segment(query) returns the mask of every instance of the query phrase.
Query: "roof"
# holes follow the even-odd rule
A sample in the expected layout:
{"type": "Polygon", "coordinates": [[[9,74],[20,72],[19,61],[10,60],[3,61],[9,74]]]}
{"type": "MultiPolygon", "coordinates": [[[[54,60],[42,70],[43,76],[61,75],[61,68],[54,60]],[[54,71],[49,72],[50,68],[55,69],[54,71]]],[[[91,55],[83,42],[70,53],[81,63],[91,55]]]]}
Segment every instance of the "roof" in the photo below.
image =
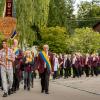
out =
{"type": "Polygon", "coordinates": [[[96,23],[93,27],[94,30],[98,25],[99,27],[100,23],[100,22],[96,23]]]}

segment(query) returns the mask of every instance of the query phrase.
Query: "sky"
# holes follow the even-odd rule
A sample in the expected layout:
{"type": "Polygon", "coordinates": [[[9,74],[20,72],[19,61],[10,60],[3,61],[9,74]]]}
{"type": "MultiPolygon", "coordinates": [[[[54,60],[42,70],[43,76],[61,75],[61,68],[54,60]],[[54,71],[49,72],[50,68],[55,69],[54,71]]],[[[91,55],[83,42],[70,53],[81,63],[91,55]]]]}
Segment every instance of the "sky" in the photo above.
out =
{"type": "Polygon", "coordinates": [[[91,2],[93,0],[76,0],[76,2],[74,6],[74,10],[75,8],[74,14],[77,14],[78,9],[77,5],[79,5],[81,1],[86,1],[91,2]]]}

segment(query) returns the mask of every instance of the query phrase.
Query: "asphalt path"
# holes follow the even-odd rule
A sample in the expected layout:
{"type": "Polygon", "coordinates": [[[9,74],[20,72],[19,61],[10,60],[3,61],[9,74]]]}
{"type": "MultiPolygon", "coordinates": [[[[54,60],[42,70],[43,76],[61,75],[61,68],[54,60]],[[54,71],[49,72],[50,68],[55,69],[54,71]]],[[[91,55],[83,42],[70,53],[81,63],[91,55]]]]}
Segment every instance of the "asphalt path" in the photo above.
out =
{"type": "Polygon", "coordinates": [[[37,78],[34,82],[34,88],[30,88],[32,89],[29,91],[23,89],[23,85],[21,84],[20,90],[13,94],[5,98],[2,97],[3,92],[1,90],[0,93],[0,100],[100,100],[100,76],[96,77],[92,77],[86,78],[87,77],[77,78],[73,79],[73,78],[66,79],[60,78],[62,79],[52,80],[50,82],[50,87],[49,92],[50,94],[41,93],[40,80],[38,79],[37,78]]]}

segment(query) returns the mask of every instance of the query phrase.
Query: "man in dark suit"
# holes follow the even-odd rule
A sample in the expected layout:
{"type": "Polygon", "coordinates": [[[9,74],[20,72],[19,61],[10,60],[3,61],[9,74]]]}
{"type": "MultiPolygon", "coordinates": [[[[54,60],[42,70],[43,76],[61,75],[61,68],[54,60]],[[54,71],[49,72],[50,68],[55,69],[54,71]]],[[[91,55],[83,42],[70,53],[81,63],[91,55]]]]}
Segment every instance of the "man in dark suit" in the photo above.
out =
{"type": "Polygon", "coordinates": [[[89,77],[91,64],[91,58],[89,54],[86,54],[85,57],[85,65],[84,63],[85,67],[84,65],[86,77],[89,77]]]}
{"type": "MultiPolygon", "coordinates": [[[[37,60],[38,66],[38,68],[41,80],[41,93],[43,93],[45,91],[46,94],[49,94],[49,82],[50,72],[48,71],[48,67],[46,63],[41,56],[40,52],[38,56],[38,62],[37,60]]],[[[53,54],[52,53],[47,50],[49,50],[49,46],[48,45],[44,45],[43,48],[43,50],[49,59],[49,60],[51,64],[52,72],[53,70],[53,66],[52,68],[53,64],[53,54]]]]}
{"type": "Polygon", "coordinates": [[[94,75],[98,76],[98,65],[97,67],[98,60],[98,56],[97,58],[96,54],[92,54],[92,62],[91,71],[91,75],[94,76],[94,75]]]}
{"type": "Polygon", "coordinates": [[[59,57],[58,61],[59,59],[59,65],[60,73],[60,77],[63,77],[63,68],[64,70],[63,66],[64,60],[62,56],[62,54],[60,54],[59,57]]]}

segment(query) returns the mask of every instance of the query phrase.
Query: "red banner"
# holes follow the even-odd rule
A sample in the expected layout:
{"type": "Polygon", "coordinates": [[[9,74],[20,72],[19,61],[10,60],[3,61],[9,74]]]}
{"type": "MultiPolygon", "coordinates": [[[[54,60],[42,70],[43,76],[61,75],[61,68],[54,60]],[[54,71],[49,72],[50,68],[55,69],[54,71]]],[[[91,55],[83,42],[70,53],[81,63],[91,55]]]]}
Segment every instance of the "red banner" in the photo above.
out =
{"type": "Polygon", "coordinates": [[[6,0],[6,12],[5,16],[8,17],[12,17],[12,12],[13,0],[6,0]]]}

